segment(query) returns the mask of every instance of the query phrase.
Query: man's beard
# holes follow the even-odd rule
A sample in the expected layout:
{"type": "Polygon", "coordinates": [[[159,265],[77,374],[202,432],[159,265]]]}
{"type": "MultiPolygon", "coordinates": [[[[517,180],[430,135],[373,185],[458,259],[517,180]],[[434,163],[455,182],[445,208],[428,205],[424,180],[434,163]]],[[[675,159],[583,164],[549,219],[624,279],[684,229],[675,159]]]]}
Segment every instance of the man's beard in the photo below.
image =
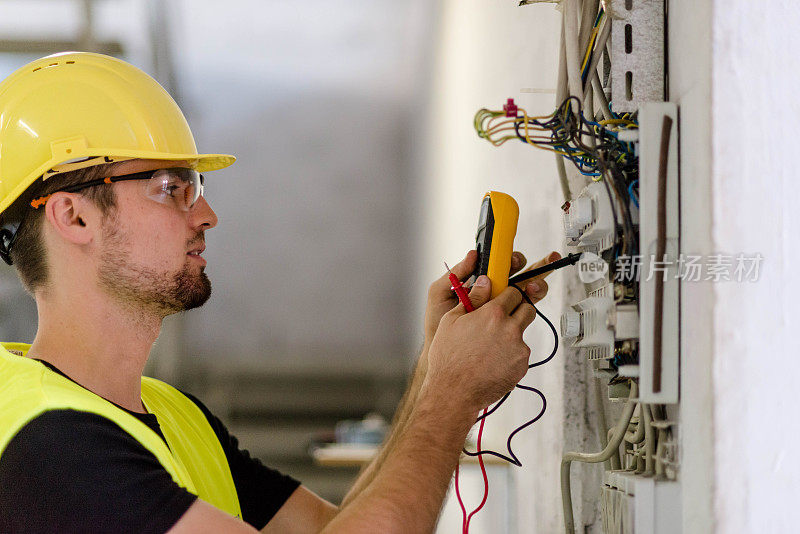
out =
{"type": "MultiPolygon", "coordinates": [[[[125,304],[150,310],[164,317],[168,315],[202,306],[211,296],[211,283],[202,266],[199,273],[193,273],[193,266],[186,262],[179,272],[173,274],[159,273],[137,265],[132,262],[127,244],[128,240],[120,230],[113,227],[113,221],[109,221],[104,232],[103,250],[100,255],[99,284],[110,294],[125,304]]],[[[202,240],[202,233],[198,235],[193,241],[202,240]]]]}

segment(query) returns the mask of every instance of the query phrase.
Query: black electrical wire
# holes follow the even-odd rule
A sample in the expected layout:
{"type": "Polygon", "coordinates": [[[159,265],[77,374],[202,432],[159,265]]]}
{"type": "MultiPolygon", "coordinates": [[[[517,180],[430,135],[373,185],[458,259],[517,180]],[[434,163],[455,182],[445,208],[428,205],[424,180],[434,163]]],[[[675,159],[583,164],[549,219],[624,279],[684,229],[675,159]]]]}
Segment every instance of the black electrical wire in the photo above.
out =
{"type": "Polygon", "coordinates": [[[582,174],[596,176],[602,174],[602,158],[615,162],[615,166],[619,161],[626,169],[635,165],[635,157],[626,143],[619,141],[616,135],[598,123],[586,119],[583,114],[582,103],[575,97],[571,96],[564,100],[549,119],[545,121],[530,117],[518,116],[514,123],[515,134],[520,141],[530,144],[547,146],[557,150],[567,159],[571,161],[582,174]],[[521,133],[521,127],[532,126],[551,131],[549,140],[544,140],[540,134],[531,138],[521,133]],[[590,136],[593,142],[591,147],[582,142],[582,136],[590,136]]]}
{"type": "MultiPolygon", "coordinates": [[[[540,419],[544,414],[547,407],[547,403],[545,395],[538,389],[518,383],[515,388],[533,392],[540,396],[542,401],[542,410],[534,417],[512,431],[508,437],[506,446],[508,455],[490,450],[482,450],[474,452],[467,451],[465,447],[462,452],[468,456],[476,456],[489,455],[497,457],[517,466],[522,466],[522,464],[514,452],[512,446],[512,440],[517,434],[540,419]]],[[[547,363],[555,357],[559,344],[557,331],[551,321],[543,314],[536,307],[524,291],[516,285],[510,285],[517,289],[521,294],[524,300],[533,306],[536,311],[538,317],[540,315],[550,328],[554,336],[554,346],[549,356],[542,360],[528,365],[528,368],[538,367],[547,363]]],[[[495,412],[507,399],[512,392],[508,392],[488,411],[477,418],[476,422],[478,422],[495,412]]]]}
{"type": "Polygon", "coordinates": [[[509,436],[507,440],[507,455],[490,450],[484,450],[473,452],[468,451],[464,448],[462,451],[465,455],[474,457],[478,456],[489,455],[497,457],[521,468],[522,464],[512,449],[511,443],[516,434],[538,421],[545,413],[547,405],[546,398],[542,392],[535,388],[518,384],[514,387],[533,392],[539,395],[542,400],[542,409],[535,417],[515,429],[509,436]]]}

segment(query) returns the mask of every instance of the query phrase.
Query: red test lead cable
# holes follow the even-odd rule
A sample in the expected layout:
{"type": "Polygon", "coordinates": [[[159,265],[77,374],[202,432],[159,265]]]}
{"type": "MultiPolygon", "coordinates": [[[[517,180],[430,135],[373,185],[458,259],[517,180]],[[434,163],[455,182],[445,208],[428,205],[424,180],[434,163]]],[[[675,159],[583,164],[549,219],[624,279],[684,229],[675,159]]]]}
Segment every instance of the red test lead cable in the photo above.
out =
{"type": "MultiPolygon", "coordinates": [[[[455,474],[455,491],[462,513],[462,534],[468,534],[470,521],[473,516],[484,506],[488,497],[488,479],[483,459],[479,454],[478,460],[484,484],[484,489],[483,498],[479,506],[468,515],[461,496],[458,480],[459,478],[459,466],[457,463],[455,474]]],[[[452,285],[452,289],[458,297],[459,301],[463,304],[466,313],[474,311],[474,306],[472,305],[467,292],[460,280],[449,268],[445,262],[445,266],[449,274],[448,277],[452,285]]],[[[477,441],[478,450],[481,450],[481,440],[485,421],[485,417],[481,419],[480,424],[477,441]]],[[[482,414],[486,415],[487,409],[484,409],[482,414]]]]}

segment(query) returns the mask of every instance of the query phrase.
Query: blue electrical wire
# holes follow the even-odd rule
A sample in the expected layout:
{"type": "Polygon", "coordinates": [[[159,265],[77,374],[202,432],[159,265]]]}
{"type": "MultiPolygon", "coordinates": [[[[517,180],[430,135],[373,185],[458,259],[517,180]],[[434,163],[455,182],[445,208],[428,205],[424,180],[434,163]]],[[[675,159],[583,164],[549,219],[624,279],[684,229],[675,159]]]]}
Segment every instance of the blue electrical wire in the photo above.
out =
{"type": "Polygon", "coordinates": [[[631,199],[634,203],[637,208],[639,208],[639,204],[638,197],[633,191],[633,187],[638,184],[639,179],[637,179],[630,183],[628,187],[628,192],[631,199]]]}

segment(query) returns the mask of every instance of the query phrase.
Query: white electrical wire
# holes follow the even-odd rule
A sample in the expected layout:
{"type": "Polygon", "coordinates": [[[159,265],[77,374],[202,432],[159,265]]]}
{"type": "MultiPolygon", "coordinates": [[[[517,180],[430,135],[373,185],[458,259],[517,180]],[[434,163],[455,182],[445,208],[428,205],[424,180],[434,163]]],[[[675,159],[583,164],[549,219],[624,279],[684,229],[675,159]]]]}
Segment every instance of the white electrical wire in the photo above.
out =
{"type": "MultiPolygon", "coordinates": [[[[593,90],[591,85],[590,85],[584,95],[585,100],[582,104],[586,114],[589,120],[594,120],[593,90]]],[[[596,146],[595,140],[595,136],[588,133],[582,135],[583,143],[587,144],[594,150],[596,146]]]]}
{"type": "Polygon", "coordinates": [[[651,425],[658,430],[654,458],[654,462],[655,476],[660,477],[665,476],[665,466],[664,466],[666,454],[667,441],[669,433],[668,426],[664,424],[665,422],[660,412],[661,406],[657,405],[651,405],[651,425]]]}
{"type": "Polygon", "coordinates": [[[579,45],[582,54],[587,50],[595,21],[598,13],[599,5],[599,0],[582,0],[579,39],[579,45]]]}
{"type": "MultiPolygon", "coordinates": [[[[619,451],[617,448],[612,454],[610,459],[611,465],[611,470],[618,470],[622,469],[621,459],[620,458],[619,451]]],[[[614,432],[614,428],[610,428],[607,433],[606,446],[609,440],[610,441],[612,436],[614,432]]]]}
{"type": "Polygon", "coordinates": [[[570,472],[571,462],[576,461],[590,463],[598,463],[610,458],[623,440],[637,403],[638,389],[636,383],[632,382],[629,398],[615,427],[614,432],[606,447],[598,453],[565,452],[561,464],[561,485],[565,530],[567,534],[574,534],[574,519],[572,507],[570,472]]]}
{"type": "Polygon", "coordinates": [[[560,105],[568,96],[568,80],[566,56],[565,29],[565,25],[563,23],[563,14],[562,17],[562,24],[560,34],[559,61],[557,85],[556,86],[556,106],[560,105]]]}
{"type": "MultiPolygon", "coordinates": [[[[588,91],[590,87],[600,102],[600,108],[606,121],[614,118],[610,110],[609,103],[604,91],[597,71],[597,67],[603,54],[611,32],[612,23],[610,19],[607,15],[603,21],[601,29],[594,45],[594,52],[591,57],[587,72],[589,73],[584,84],[584,91],[588,91]]],[[[589,119],[594,120],[594,115],[589,119]]]]}
{"type": "Polygon", "coordinates": [[[654,474],[654,461],[655,437],[652,424],[653,420],[650,405],[642,405],[642,412],[644,416],[645,438],[645,449],[646,453],[645,460],[646,464],[644,474],[649,476],[654,474]]]}
{"type": "Polygon", "coordinates": [[[633,444],[638,444],[642,442],[645,438],[645,431],[643,421],[642,409],[639,405],[639,414],[638,416],[636,430],[632,432],[630,430],[626,431],[624,438],[626,442],[633,444]]]}
{"type": "Polygon", "coordinates": [[[612,120],[614,117],[611,112],[610,108],[610,104],[605,94],[598,74],[596,70],[593,70],[591,76],[591,86],[593,87],[596,94],[601,103],[600,107],[604,117],[607,120],[612,120]]]}
{"type": "Polygon", "coordinates": [[[658,444],[656,449],[655,462],[655,473],[657,477],[663,476],[665,471],[663,462],[664,446],[665,437],[662,429],[659,429],[658,434],[658,444]]]}
{"type": "Polygon", "coordinates": [[[571,95],[576,97],[583,103],[584,95],[580,73],[581,53],[579,43],[578,12],[578,0],[566,0],[563,12],[563,24],[565,39],[567,73],[568,85],[571,95]]]}
{"type": "MultiPolygon", "coordinates": [[[[612,23],[610,17],[606,16],[603,21],[603,25],[599,33],[594,46],[595,53],[593,53],[589,66],[588,72],[596,72],[600,60],[602,56],[611,33],[612,23]]],[[[585,83],[585,87],[589,85],[590,81],[588,78],[585,83]]]]}
{"type": "Polygon", "coordinates": [[[634,470],[634,474],[642,474],[645,469],[644,450],[641,445],[636,448],[634,452],[635,466],[634,470]]]}
{"type": "MultiPolygon", "coordinates": [[[[604,450],[608,442],[608,431],[603,394],[601,390],[602,387],[600,378],[596,378],[593,382],[593,389],[595,398],[597,419],[596,423],[598,438],[601,446],[604,450]]],[[[613,462],[614,455],[605,462],[605,469],[613,469],[612,460],[613,462]]]]}
{"type": "MultiPolygon", "coordinates": [[[[562,23],[560,38],[559,64],[558,77],[556,92],[556,106],[560,105],[567,97],[567,82],[566,51],[565,45],[564,26],[562,23]]],[[[556,165],[565,202],[571,201],[572,197],[563,156],[555,153],[556,165]]]]}

